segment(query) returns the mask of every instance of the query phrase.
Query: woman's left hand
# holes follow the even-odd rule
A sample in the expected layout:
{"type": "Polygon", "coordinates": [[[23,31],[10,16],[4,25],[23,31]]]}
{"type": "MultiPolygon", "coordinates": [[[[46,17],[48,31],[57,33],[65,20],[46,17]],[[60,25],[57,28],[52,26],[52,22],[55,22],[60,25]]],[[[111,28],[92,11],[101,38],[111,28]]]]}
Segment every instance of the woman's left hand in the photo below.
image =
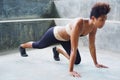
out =
{"type": "Polygon", "coordinates": [[[99,64],[94,65],[98,68],[109,68],[107,66],[100,64],[99,64]]]}

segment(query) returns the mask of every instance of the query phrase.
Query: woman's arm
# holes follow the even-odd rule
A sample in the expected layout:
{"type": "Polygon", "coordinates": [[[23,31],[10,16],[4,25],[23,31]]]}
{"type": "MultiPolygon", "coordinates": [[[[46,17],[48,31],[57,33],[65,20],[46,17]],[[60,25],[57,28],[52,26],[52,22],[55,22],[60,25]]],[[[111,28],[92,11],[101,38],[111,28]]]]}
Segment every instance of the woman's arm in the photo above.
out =
{"type": "Polygon", "coordinates": [[[108,67],[98,63],[97,61],[96,52],[95,41],[95,37],[97,29],[94,29],[89,35],[89,47],[92,58],[94,63],[97,68],[108,68],[108,67]]]}
{"type": "Polygon", "coordinates": [[[89,47],[92,58],[95,65],[97,64],[96,52],[95,41],[95,37],[97,29],[94,29],[89,35],[89,47]]]}
{"type": "Polygon", "coordinates": [[[76,52],[78,48],[78,44],[79,36],[82,32],[82,28],[83,20],[81,19],[79,20],[73,25],[72,30],[70,37],[71,43],[71,52],[70,57],[69,70],[70,74],[75,77],[79,77],[80,76],[77,72],[73,71],[75,59],[76,59],[76,52]]]}

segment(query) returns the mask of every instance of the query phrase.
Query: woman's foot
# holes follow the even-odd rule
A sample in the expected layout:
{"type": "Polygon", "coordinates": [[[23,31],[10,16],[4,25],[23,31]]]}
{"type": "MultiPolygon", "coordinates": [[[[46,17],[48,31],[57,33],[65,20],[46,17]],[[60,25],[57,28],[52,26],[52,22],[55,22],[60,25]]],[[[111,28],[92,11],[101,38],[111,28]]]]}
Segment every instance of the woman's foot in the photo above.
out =
{"type": "Polygon", "coordinates": [[[54,60],[59,61],[60,61],[59,54],[56,50],[56,47],[54,47],[53,49],[53,53],[54,57],[53,55],[54,59],[54,60]]]}
{"type": "Polygon", "coordinates": [[[22,57],[27,57],[28,56],[25,49],[24,47],[23,49],[20,45],[19,50],[22,57]]]}

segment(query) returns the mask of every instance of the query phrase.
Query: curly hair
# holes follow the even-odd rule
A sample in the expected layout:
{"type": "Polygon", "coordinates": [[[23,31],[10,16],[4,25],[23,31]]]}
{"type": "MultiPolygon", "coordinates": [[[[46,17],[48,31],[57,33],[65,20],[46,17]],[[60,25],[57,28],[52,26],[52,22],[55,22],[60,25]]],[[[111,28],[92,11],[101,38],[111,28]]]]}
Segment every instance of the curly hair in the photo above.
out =
{"type": "Polygon", "coordinates": [[[101,2],[97,2],[92,8],[90,15],[90,19],[93,15],[95,18],[101,17],[99,16],[103,15],[107,15],[110,11],[110,7],[108,3],[101,2]]]}

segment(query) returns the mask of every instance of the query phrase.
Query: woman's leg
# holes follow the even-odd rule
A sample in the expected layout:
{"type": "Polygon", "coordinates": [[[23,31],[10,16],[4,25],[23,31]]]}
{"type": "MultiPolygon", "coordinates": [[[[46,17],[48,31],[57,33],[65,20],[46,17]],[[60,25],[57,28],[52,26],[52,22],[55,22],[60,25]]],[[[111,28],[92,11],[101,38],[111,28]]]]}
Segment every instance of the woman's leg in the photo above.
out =
{"type": "Polygon", "coordinates": [[[32,48],[32,43],[34,42],[26,42],[28,43],[21,44],[19,48],[21,56],[23,57],[27,57],[28,56],[26,52],[25,48],[32,48]]]}
{"type": "Polygon", "coordinates": [[[19,45],[23,48],[32,48],[33,41],[32,41],[19,45]]]}
{"type": "Polygon", "coordinates": [[[56,47],[56,51],[64,56],[65,56],[69,61],[70,57],[67,53],[67,52],[58,47],[56,47]]]}
{"type": "MultiPolygon", "coordinates": [[[[61,42],[61,44],[65,50],[68,55],[70,56],[71,48],[71,46],[70,41],[65,41],[67,42],[61,42]]],[[[81,61],[81,57],[79,51],[77,49],[77,54],[75,62],[75,64],[79,64],[81,61]]],[[[68,58],[69,58],[69,57],[68,56],[68,58]]]]}
{"type": "Polygon", "coordinates": [[[69,56],[65,51],[58,47],[54,47],[53,50],[53,57],[55,61],[60,61],[59,54],[61,54],[67,58],[69,60],[70,57],[69,56]]]}
{"type": "Polygon", "coordinates": [[[47,47],[51,45],[59,42],[59,41],[55,39],[53,32],[53,27],[49,29],[48,30],[42,37],[39,41],[35,42],[29,42],[22,44],[21,44],[19,49],[20,49],[21,56],[25,57],[29,56],[26,54],[25,48],[36,48],[41,49],[47,47]]]}

